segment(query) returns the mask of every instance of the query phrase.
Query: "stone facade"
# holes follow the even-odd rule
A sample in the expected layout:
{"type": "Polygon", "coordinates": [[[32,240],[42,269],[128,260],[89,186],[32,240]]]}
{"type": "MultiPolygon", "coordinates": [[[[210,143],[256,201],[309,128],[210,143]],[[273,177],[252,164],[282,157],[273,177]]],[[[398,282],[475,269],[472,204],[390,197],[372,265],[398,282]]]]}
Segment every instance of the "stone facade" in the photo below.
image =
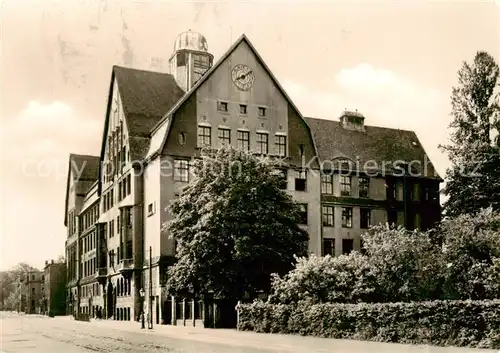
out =
{"type": "Polygon", "coordinates": [[[208,313],[202,304],[185,302],[165,296],[166,272],[174,257],[174,240],[161,229],[172,218],[166,208],[189,181],[189,160],[199,157],[201,147],[219,148],[222,144],[281,159],[287,190],[303,209],[301,225],[309,234],[309,252],[318,255],[330,254],[337,255],[361,248],[360,234],[371,225],[388,222],[404,225],[409,228],[429,228],[440,218],[439,184],[442,180],[435,172],[414,132],[365,126],[365,118],[358,112],[343,112],[338,122],[303,117],[246,36],[241,36],[214,65],[204,36],[188,31],[177,38],[170,64],[171,74],[131,69],[115,66],[112,71],[100,156],[71,155],[67,183],[65,223],[69,230],[66,243],[68,278],[68,306],[73,313],[91,314],[102,313],[104,317],[119,320],[136,320],[141,312],[150,312],[154,323],[194,323],[208,313]],[[393,162],[403,160],[406,166],[415,160],[427,162],[424,168],[413,174],[413,165],[399,176],[393,162]],[[371,161],[376,167],[366,167],[371,161]]]}
{"type": "Polygon", "coordinates": [[[20,276],[19,283],[20,306],[17,311],[23,312],[27,314],[39,314],[42,312],[41,303],[43,295],[42,290],[44,279],[44,273],[41,271],[29,271],[20,276]]]}
{"type": "Polygon", "coordinates": [[[42,285],[42,303],[41,310],[43,314],[53,316],[66,314],[66,262],[55,262],[52,260],[45,262],[44,275],[44,281],[42,285]]]}

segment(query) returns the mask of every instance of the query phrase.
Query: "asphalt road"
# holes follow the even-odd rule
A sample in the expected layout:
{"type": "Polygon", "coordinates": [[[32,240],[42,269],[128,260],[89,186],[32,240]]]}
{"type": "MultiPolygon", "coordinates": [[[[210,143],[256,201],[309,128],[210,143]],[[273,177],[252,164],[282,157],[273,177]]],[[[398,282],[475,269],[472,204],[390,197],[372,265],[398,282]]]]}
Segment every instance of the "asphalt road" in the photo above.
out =
{"type": "Polygon", "coordinates": [[[157,326],[152,330],[141,330],[137,323],[109,321],[77,322],[67,317],[55,318],[1,312],[0,317],[1,330],[0,353],[29,352],[45,353],[62,352],[68,353],[111,352],[137,353],[141,352],[204,353],[257,353],[280,352],[285,353],[312,352],[359,353],[363,352],[386,353],[396,352],[401,353],[445,353],[477,352],[480,350],[389,344],[370,342],[348,341],[296,336],[258,334],[250,332],[240,332],[233,330],[217,330],[194,328],[163,326],[157,326]]]}

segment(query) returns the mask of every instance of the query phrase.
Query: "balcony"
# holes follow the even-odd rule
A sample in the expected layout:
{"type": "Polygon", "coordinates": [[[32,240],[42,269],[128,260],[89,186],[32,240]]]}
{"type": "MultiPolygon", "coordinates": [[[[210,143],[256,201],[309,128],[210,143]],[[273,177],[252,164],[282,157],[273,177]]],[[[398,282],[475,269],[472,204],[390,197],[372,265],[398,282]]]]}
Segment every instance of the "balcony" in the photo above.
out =
{"type": "Polygon", "coordinates": [[[133,259],[122,259],[119,263],[117,267],[118,272],[119,272],[124,276],[126,277],[132,274],[134,267],[133,259]]]}

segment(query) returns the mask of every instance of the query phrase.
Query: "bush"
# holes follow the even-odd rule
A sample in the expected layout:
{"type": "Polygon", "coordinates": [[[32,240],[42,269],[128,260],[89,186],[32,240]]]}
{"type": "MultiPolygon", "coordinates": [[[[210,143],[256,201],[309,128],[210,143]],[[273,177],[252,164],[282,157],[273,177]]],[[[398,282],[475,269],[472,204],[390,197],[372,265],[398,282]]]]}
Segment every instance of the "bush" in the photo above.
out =
{"type": "Polygon", "coordinates": [[[409,231],[401,227],[396,228],[385,225],[378,225],[371,228],[362,236],[367,257],[374,274],[383,291],[383,302],[392,302],[426,300],[432,300],[439,299],[440,289],[442,282],[443,262],[440,248],[433,243],[429,232],[409,231]]]}
{"type": "Polygon", "coordinates": [[[374,273],[366,257],[355,252],[348,255],[319,257],[312,254],[309,258],[299,258],[294,269],[282,278],[274,275],[271,286],[271,294],[269,298],[269,303],[276,303],[289,304],[307,300],[313,303],[335,302],[350,303],[377,301],[377,295],[380,290],[374,273]]]}
{"type": "Polygon", "coordinates": [[[490,348],[500,348],[500,301],[444,301],[361,304],[319,304],[311,305],[306,302],[290,305],[265,303],[261,301],[240,305],[238,330],[252,330],[258,332],[295,334],[342,339],[352,339],[413,344],[429,344],[441,346],[456,346],[490,348]]]}
{"type": "Polygon", "coordinates": [[[443,243],[443,255],[446,266],[443,272],[445,279],[444,287],[445,299],[469,299],[476,300],[500,298],[500,212],[494,212],[490,208],[481,210],[473,215],[463,215],[442,221],[439,232],[443,243]]]}

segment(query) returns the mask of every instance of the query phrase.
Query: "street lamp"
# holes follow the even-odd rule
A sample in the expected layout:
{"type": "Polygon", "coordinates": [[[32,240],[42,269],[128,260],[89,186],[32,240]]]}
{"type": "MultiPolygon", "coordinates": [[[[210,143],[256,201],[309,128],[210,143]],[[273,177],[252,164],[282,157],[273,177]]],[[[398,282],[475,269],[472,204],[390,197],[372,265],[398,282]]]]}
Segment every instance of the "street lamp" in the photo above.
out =
{"type": "Polygon", "coordinates": [[[144,309],[144,302],[145,292],[143,288],[141,288],[139,292],[141,299],[142,304],[140,320],[141,320],[141,329],[144,329],[145,327],[144,309]]]}

